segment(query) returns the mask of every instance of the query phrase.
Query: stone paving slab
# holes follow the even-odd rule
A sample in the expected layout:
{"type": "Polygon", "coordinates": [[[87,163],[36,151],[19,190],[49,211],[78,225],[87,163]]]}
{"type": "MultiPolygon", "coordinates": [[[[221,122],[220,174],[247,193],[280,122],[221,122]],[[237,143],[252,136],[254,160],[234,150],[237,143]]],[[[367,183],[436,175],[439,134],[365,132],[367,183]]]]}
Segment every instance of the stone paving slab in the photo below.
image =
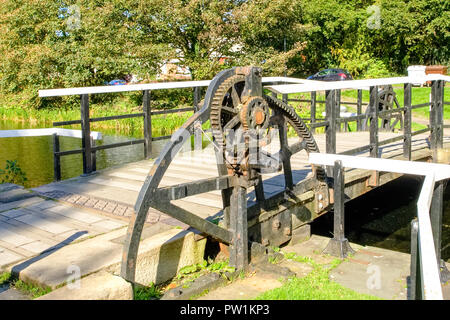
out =
{"type": "Polygon", "coordinates": [[[34,241],[35,240],[31,238],[17,233],[12,230],[11,225],[5,224],[0,224],[0,240],[6,242],[7,242],[13,245],[19,246],[30,243],[34,241]]]}
{"type": "MultiPolygon", "coordinates": [[[[25,199],[0,204],[0,269],[11,268],[14,263],[35,257],[42,253],[60,248],[71,243],[87,239],[87,238],[119,228],[125,228],[127,222],[89,211],[52,200],[46,200],[26,191],[33,196],[25,199]]],[[[17,190],[24,190],[19,187],[8,186],[8,188],[2,187],[2,194],[17,190]]],[[[15,197],[8,197],[9,200],[15,200],[15,197]]]]}
{"type": "Polygon", "coordinates": [[[4,248],[0,248],[0,260],[2,265],[5,265],[9,264],[22,260],[24,257],[4,248]]]}
{"type": "Polygon", "coordinates": [[[22,200],[33,197],[35,195],[34,194],[27,190],[26,190],[18,188],[7,191],[1,192],[0,195],[0,203],[5,203],[22,200]]]}
{"type": "Polygon", "coordinates": [[[0,184],[0,193],[8,191],[15,189],[23,189],[23,187],[15,184],[9,183],[2,183],[4,184],[0,184]]]}
{"type": "Polygon", "coordinates": [[[82,222],[89,224],[104,220],[104,218],[103,217],[84,212],[75,208],[62,205],[57,205],[49,208],[47,210],[54,213],[82,222]]]}
{"type": "Polygon", "coordinates": [[[237,280],[226,286],[218,288],[197,299],[199,300],[246,300],[253,299],[265,292],[282,286],[282,283],[279,279],[279,275],[258,273],[246,277],[246,278],[237,280]]]}
{"type": "Polygon", "coordinates": [[[410,273],[410,255],[404,253],[373,247],[367,247],[359,250],[352,258],[340,265],[330,273],[330,278],[344,286],[358,292],[368,294],[390,300],[403,300],[407,299],[407,278],[410,273]]]}
{"type": "Polygon", "coordinates": [[[63,224],[57,223],[52,222],[47,219],[41,218],[34,214],[29,214],[25,215],[22,215],[14,218],[14,219],[29,225],[35,228],[43,230],[53,234],[58,234],[66,232],[67,232],[74,229],[73,228],[67,227],[63,224]]]}
{"type": "MultiPolygon", "coordinates": [[[[91,208],[102,211],[106,213],[122,217],[130,217],[134,211],[132,204],[127,205],[122,203],[106,199],[102,199],[96,198],[90,195],[88,200],[84,203],[83,207],[91,208]]],[[[65,191],[49,189],[52,184],[46,186],[40,187],[37,189],[42,196],[72,204],[76,204],[77,200],[81,198],[82,196],[65,191]]],[[[158,222],[162,222],[172,226],[177,226],[186,229],[187,225],[173,218],[166,215],[161,220],[162,213],[150,207],[146,222],[153,224],[158,222]]],[[[202,205],[202,216],[207,217],[216,214],[219,210],[215,207],[211,207],[202,205]]],[[[196,205],[192,203],[181,200],[178,200],[174,203],[182,204],[185,208],[193,210],[193,209],[198,208],[199,204],[196,205]]],[[[44,206],[55,206],[57,205],[41,204],[44,206]]],[[[59,209],[48,209],[50,211],[61,210],[59,209]]]]}
{"type": "Polygon", "coordinates": [[[17,208],[28,206],[32,204],[38,203],[43,201],[45,200],[39,197],[35,196],[34,197],[28,198],[24,200],[15,201],[7,203],[0,203],[0,212],[1,212],[17,208]]]}
{"type": "Polygon", "coordinates": [[[4,285],[0,286],[0,300],[30,300],[33,299],[29,296],[14,288],[10,288],[8,283],[7,285],[4,285]]]}

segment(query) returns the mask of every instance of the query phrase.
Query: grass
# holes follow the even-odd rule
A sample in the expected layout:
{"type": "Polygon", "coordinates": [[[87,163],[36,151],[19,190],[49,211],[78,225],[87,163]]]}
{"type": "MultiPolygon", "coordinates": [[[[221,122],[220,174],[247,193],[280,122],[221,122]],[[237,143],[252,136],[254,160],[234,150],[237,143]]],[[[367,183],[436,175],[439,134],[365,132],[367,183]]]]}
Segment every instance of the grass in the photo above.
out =
{"type": "Polygon", "coordinates": [[[150,282],[149,286],[143,287],[145,286],[136,286],[134,289],[134,299],[137,300],[156,300],[161,298],[162,294],[161,287],[153,285],[155,284],[150,282]]]}
{"type": "Polygon", "coordinates": [[[51,288],[42,288],[29,283],[26,283],[21,280],[14,280],[12,284],[13,287],[22,292],[29,295],[34,299],[35,299],[46,294],[51,292],[51,288]]]}
{"type": "MultiPolygon", "coordinates": [[[[411,97],[412,101],[412,105],[416,105],[429,102],[430,98],[431,88],[429,87],[413,87],[411,97]]],[[[349,102],[350,101],[356,101],[357,97],[357,90],[343,90],[341,94],[341,98],[350,98],[349,102]]],[[[429,107],[422,107],[424,108],[413,109],[413,115],[424,118],[429,118],[429,107]]],[[[403,87],[394,86],[394,90],[396,94],[396,97],[400,105],[403,106],[404,100],[404,91],[403,87]]],[[[363,103],[369,103],[369,90],[362,90],[362,97],[363,103]]],[[[444,87],[444,101],[450,101],[450,87],[444,87]]],[[[450,106],[446,105],[444,107],[444,119],[450,119],[450,106]]]]}
{"type": "Polygon", "coordinates": [[[12,275],[8,272],[5,272],[0,274],[0,285],[2,285],[9,284],[11,288],[12,287],[30,296],[34,299],[44,295],[52,291],[50,288],[43,288],[29,283],[25,283],[25,282],[19,279],[13,279],[12,275]]]}
{"type": "MultiPolygon", "coordinates": [[[[53,122],[76,120],[80,120],[80,108],[77,104],[72,107],[62,107],[58,108],[52,107],[38,109],[28,108],[19,105],[3,104],[0,104],[0,120],[6,120],[24,123],[24,126],[36,128],[43,127],[52,127],[53,122]]],[[[140,104],[129,97],[125,95],[119,97],[113,102],[109,104],[103,103],[99,104],[93,103],[90,104],[90,118],[102,117],[125,114],[143,113],[142,108],[140,104]]],[[[119,134],[137,137],[143,137],[143,122],[142,117],[96,122],[91,123],[91,130],[101,130],[106,134],[115,135],[119,134]]],[[[152,133],[154,137],[162,136],[171,134],[183,124],[194,112],[185,112],[162,115],[152,115],[152,133]]],[[[80,129],[80,125],[73,125],[71,126],[65,126],[62,128],[80,129]]],[[[181,103],[178,107],[189,107],[185,103],[181,103]]],[[[164,103],[160,107],[164,108],[164,103]]]]}
{"type": "Polygon", "coordinates": [[[0,285],[2,285],[8,283],[11,277],[11,273],[7,272],[5,272],[0,274],[0,285]]]}
{"type": "Polygon", "coordinates": [[[309,257],[298,256],[294,253],[284,253],[285,258],[310,265],[314,268],[307,276],[300,278],[296,277],[292,277],[284,281],[283,286],[266,292],[257,297],[256,300],[381,300],[376,297],[356,292],[330,280],[329,275],[330,271],[337,267],[343,261],[339,259],[335,259],[327,266],[319,264],[309,257]]]}

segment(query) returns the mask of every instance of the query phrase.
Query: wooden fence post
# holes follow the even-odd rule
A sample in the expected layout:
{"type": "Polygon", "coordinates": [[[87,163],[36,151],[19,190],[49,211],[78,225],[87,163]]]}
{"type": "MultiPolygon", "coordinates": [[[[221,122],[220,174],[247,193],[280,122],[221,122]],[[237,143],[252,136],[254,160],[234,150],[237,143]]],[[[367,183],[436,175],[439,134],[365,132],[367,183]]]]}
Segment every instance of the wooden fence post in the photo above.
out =
{"type": "Polygon", "coordinates": [[[378,157],[379,150],[378,123],[378,115],[379,111],[378,107],[379,103],[378,94],[378,86],[371,86],[370,89],[370,105],[369,103],[370,111],[370,146],[371,144],[370,151],[370,156],[376,158],[378,157]]]}
{"type": "Polygon", "coordinates": [[[411,144],[412,138],[411,134],[412,114],[411,106],[412,102],[411,95],[412,83],[404,83],[404,109],[405,107],[404,114],[404,138],[403,155],[406,160],[411,160],[411,144]]]}
{"type": "MultiPolygon", "coordinates": [[[[335,96],[335,90],[327,90],[325,94],[326,96],[326,119],[328,123],[325,130],[326,138],[326,153],[330,153],[335,154],[336,152],[336,119],[335,96]]],[[[333,166],[327,166],[326,171],[328,177],[333,177],[333,166]]]]}
{"type": "MultiPolygon", "coordinates": [[[[312,91],[311,94],[311,104],[310,117],[310,121],[311,125],[315,123],[316,121],[316,105],[317,93],[316,91],[312,91]]],[[[315,128],[311,127],[311,133],[315,134],[315,128]]]]}
{"type": "Polygon", "coordinates": [[[144,118],[143,116],[144,124],[144,155],[145,159],[147,159],[151,158],[152,154],[152,135],[151,112],[151,99],[150,90],[144,90],[143,93],[143,108],[144,118]]]}
{"type": "Polygon", "coordinates": [[[92,154],[90,134],[90,127],[89,104],[89,95],[84,93],[81,97],[81,117],[82,137],[83,159],[83,174],[89,174],[93,171],[92,166],[93,165],[92,160],[92,154]]]}
{"type": "MultiPolygon", "coordinates": [[[[201,150],[202,148],[202,133],[201,129],[196,126],[201,126],[201,121],[197,121],[194,125],[194,150],[201,150]]],[[[199,107],[200,97],[200,88],[195,86],[194,91],[194,112],[198,112],[201,107],[200,105],[199,107]]]]}
{"type": "MultiPolygon", "coordinates": [[[[362,89],[358,89],[357,92],[357,116],[360,116],[362,113],[362,89]]],[[[357,118],[357,131],[362,131],[362,119],[357,118]]]]}
{"type": "Polygon", "coordinates": [[[53,149],[54,169],[54,181],[60,181],[61,179],[61,169],[60,156],[57,154],[60,150],[60,144],[59,137],[56,132],[53,135],[53,149]]]}

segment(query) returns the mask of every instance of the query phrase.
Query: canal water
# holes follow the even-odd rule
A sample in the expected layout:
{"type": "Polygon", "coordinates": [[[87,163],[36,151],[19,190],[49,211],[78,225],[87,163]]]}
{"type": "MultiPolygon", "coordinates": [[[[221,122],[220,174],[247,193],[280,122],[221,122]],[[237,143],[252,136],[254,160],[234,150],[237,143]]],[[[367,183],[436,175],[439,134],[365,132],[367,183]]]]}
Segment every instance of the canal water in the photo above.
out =
{"type": "MultiPolygon", "coordinates": [[[[51,136],[43,136],[39,137],[0,138],[0,169],[5,169],[6,160],[17,160],[19,166],[25,173],[28,180],[25,186],[31,188],[52,182],[54,178],[53,167],[53,142],[51,136]]],[[[138,161],[144,159],[144,149],[143,144],[134,145],[97,151],[97,170],[99,170],[113,166],[138,161]]],[[[82,154],[76,154],[61,157],[61,167],[62,179],[66,179],[78,176],[83,173],[82,158],[82,154]]],[[[125,135],[112,129],[106,130],[100,130],[103,136],[102,140],[97,140],[95,145],[103,145],[131,140],[141,139],[144,135],[140,132],[132,132],[125,135]]],[[[21,122],[0,120],[0,130],[31,129],[46,127],[42,124],[33,124],[21,122]]],[[[81,148],[81,139],[68,137],[60,137],[60,147],[61,151],[72,150],[81,148]]],[[[160,150],[166,141],[158,141],[153,143],[153,158],[160,150]]],[[[73,129],[79,129],[74,126],[73,129]]]]}
{"type": "MultiPolygon", "coordinates": [[[[423,182],[423,178],[411,176],[404,176],[371,191],[345,204],[345,233],[348,241],[362,245],[379,247],[406,253],[410,253],[411,231],[411,222],[417,215],[417,202],[423,182]]],[[[442,258],[450,263],[450,186],[446,186],[444,194],[444,206],[442,240],[442,258]]],[[[333,214],[327,214],[314,221],[311,225],[311,233],[330,237],[333,237],[333,214]]]]}

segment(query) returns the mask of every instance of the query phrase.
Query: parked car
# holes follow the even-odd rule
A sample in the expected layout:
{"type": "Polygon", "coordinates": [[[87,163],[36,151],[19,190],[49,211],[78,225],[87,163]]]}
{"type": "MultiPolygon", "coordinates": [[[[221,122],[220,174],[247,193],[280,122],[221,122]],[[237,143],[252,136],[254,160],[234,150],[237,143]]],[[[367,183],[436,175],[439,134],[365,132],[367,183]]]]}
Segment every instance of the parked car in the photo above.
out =
{"type": "Polygon", "coordinates": [[[128,83],[124,80],[118,79],[114,79],[116,80],[113,80],[109,82],[105,83],[108,85],[125,85],[128,83]]]}
{"type": "Polygon", "coordinates": [[[315,74],[308,77],[307,79],[310,80],[331,81],[351,80],[353,79],[351,75],[348,71],[341,69],[325,69],[320,71],[315,74]]]}

